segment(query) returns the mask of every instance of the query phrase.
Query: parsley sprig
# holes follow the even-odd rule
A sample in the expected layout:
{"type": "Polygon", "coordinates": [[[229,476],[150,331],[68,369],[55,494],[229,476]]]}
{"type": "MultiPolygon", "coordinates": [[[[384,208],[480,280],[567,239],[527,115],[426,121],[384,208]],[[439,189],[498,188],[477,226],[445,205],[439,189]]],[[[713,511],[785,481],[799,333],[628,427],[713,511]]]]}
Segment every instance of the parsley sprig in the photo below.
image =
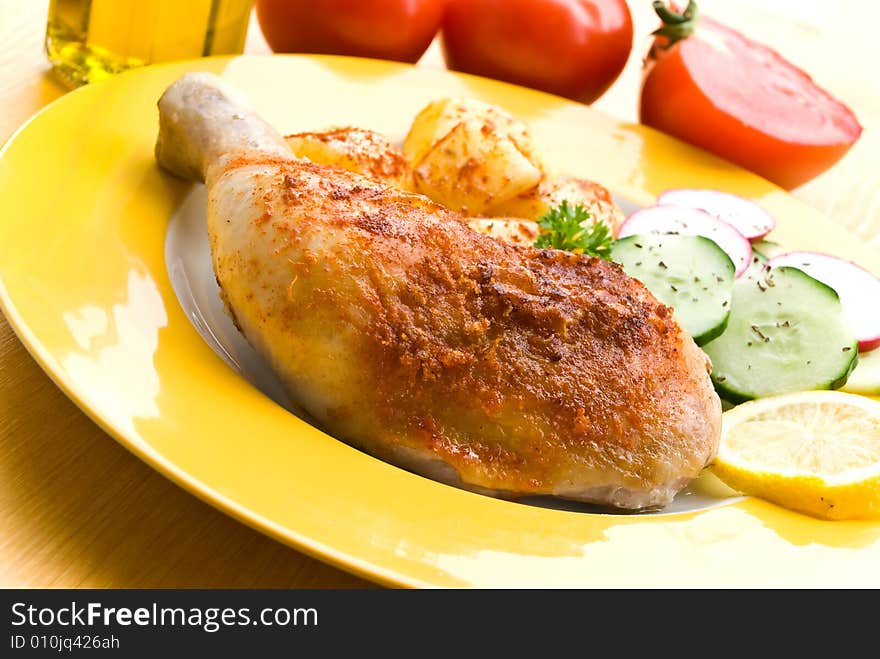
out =
{"type": "Polygon", "coordinates": [[[533,245],[538,248],[545,248],[549,247],[588,255],[610,260],[611,247],[614,240],[609,226],[602,221],[590,222],[591,214],[580,204],[572,206],[564,199],[557,207],[551,209],[538,220],[538,224],[542,231],[533,245]]]}

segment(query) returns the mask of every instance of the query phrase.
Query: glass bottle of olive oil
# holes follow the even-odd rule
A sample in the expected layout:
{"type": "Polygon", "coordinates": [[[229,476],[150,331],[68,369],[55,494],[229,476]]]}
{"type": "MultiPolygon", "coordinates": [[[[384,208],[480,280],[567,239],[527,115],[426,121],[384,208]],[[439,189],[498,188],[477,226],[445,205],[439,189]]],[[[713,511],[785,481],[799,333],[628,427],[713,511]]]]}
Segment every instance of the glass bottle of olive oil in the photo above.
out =
{"type": "Polygon", "coordinates": [[[158,62],[222,54],[237,54],[242,52],[247,31],[253,0],[50,0],[45,45],[47,55],[55,70],[66,83],[73,87],[104,78],[130,68],[158,62]]]}

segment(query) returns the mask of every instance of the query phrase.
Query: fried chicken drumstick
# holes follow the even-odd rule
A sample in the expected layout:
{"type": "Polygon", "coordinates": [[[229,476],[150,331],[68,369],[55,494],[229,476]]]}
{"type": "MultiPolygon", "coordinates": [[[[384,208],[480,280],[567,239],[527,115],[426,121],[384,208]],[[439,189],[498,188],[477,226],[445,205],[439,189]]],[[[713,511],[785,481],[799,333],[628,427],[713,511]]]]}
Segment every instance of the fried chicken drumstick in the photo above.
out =
{"type": "Polygon", "coordinates": [[[293,398],[336,437],[388,462],[451,484],[497,496],[550,495],[629,509],[664,506],[710,462],[718,448],[721,404],[710,383],[707,359],[665,306],[616,265],[582,255],[510,245],[471,230],[462,217],[417,194],[402,192],[357,174],[295,158],[279,133],[248,109],[223,80],[207,73],[187,74],[170,86],[159,101],[160,130],[155,153],[161,167],[180,178],[206,182],[209,196],[207,218],[214,271],[226,305],[241,332],[275,370],[293,398]]]}

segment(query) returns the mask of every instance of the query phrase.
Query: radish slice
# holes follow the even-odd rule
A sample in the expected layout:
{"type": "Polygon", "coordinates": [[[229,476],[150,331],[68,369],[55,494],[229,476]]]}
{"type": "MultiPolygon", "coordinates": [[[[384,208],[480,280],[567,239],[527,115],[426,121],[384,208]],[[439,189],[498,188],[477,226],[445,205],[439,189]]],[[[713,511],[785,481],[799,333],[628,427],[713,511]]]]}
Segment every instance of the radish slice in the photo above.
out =
{"type": "Polygon", "coordinates": [[[775,226],[775,220],[767,211],[755,202],[736,195],[709,189],[672,189],[664,192],[657,199],[657,205],[668,205],[701,209],[731,225],[749,240],[756,240],[768,234],[775,226]]]}
{"type": "Polygon", "coordinates": [[[880,279],[854,263],[823,253],[801,251],[782,254],[769,260],[770,267],[786,266],[795,267],[832,288],[838,293],[844,312],[858,341],[860,353],[880,347],[880,279]]]}
{"type": "Polygon", "coordinates": [[[652,206],[635,212],[622,224],[618,232],[617,238],[640,234],[666,234],[699,235],[711,239],[730,256],[736,269],[737,278],[743,274],[751,263],[752,251],[750,243],[734,227],[702,210],[669,206],[652,206]]]}

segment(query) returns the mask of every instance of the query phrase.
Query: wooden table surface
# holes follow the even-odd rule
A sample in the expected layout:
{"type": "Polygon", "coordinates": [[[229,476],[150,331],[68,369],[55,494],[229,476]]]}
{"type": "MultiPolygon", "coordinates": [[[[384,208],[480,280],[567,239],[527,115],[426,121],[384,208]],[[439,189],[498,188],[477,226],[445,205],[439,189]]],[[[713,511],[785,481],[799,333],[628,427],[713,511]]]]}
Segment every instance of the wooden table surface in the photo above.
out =
{"type": "MultiPolygon", "coordinates": [[[[229,518],[168,481],[124,449],[83,414],[40,369],[0,315],[0,587],[272,587],[331,588],[367,587],[371,584],[289,548],[229,518]]],[[[880,53],[873,31],[880,18],[880,4],[867,0],[848,0],[830,4],[822,0],[701,0],[703,11],[768,43],[813,75],[814,79],[853,108],[866,130],[848,155],[824,175],[794,191],[795,195],[826,213],[876,247],[880,247],[880,91],[874,67],[880,53]]],[[[66,91],[51,76],[42,45],[48,0],[0,0],[0,143],[37,110],[66,91]]],[[[621,78],[593,107],[624,119],[635,120],[640,60],[655,22],[648,0],[630,1],[636,32],[634,51],[621,78]]],[[[245,53],[270,52],[252,18],[245,53]]],[[[420,66],[443,67],[436,42],[419,62],[420,66]]]]}

